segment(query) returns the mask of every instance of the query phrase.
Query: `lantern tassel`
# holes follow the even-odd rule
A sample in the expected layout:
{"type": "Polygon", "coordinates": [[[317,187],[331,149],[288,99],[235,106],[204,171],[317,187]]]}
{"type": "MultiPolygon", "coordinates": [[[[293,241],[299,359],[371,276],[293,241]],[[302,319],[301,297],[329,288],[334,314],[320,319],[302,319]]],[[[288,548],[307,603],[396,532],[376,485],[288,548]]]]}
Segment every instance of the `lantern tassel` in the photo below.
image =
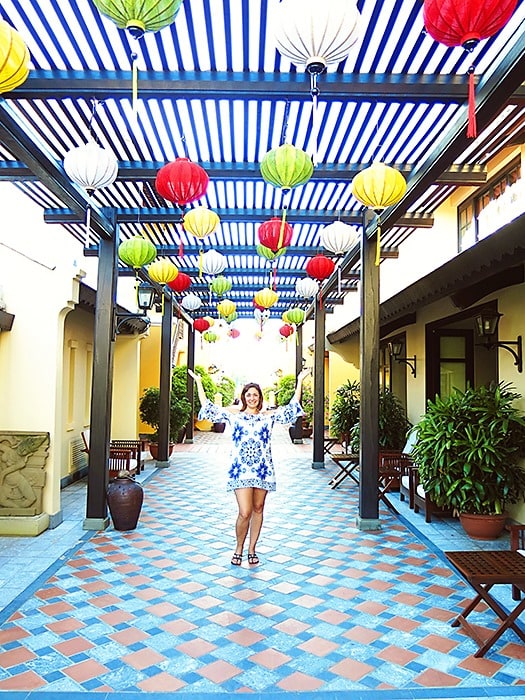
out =
{"type": "Polygon", "coordinates": [[[337,270],[338,288],[338,292],[340,295],[342,290],[341,287],[342,286],[341,279],[341,267],[339,264],[337,270]]]}
{"type": "Polygon", "coordinates": [[[199,251],[199,266],[198,264],[199,272],[199,279],[202,279],[203,271],[203,252],[202,247],[199,251]]]}
{"type": "Polygon", "coordinates": [[[287,206],[284,206],[283,209],[280,229],[277,249],[279,250],[283,247],[285,228],[286,222],[287,206]]]}
{"type": "Polygon", "coordinates": [[[273,290],[276,291],[276,281],[277,269],[277,265],[274,265],[273,268],[273,290]]]}
{"type": "Polygon", "coordinates": [[[473,65],[471,65],[468,70],[469,75],[468,96],[468,119],[467,138],[476,138],[477,134],[476,111],[475,96],[475,86],[474,73],[475,69],[473,65]]]}
{"type": "Polygon", "coordinates": [[[380,215],[378,218],[377,234],[376,245],[376,250],[375,265],[378,266],[380,265],[380,244],[381,228],[380,215]]]}
{"type": "Polygon", "coordinates": [[[134,117],[138,116],[137,115],[138,97],[138,66],[137,59],[138,57],[136,53],[132,53],[131,57],[132,59],[132,112],[134,117]]]}
{"type": "Polygon", "coordinates": [[[90,229],[91,211],[91,207],[87,205],[86,211],[85,232],[85,248],[89,248],[90,229]]]}
{"type": "Polygon", "coordinates": [[[181,259],[184,255],[184,247],[181,234],[180,236],[179,234],[179,244],[178,254],[181,259]]]}

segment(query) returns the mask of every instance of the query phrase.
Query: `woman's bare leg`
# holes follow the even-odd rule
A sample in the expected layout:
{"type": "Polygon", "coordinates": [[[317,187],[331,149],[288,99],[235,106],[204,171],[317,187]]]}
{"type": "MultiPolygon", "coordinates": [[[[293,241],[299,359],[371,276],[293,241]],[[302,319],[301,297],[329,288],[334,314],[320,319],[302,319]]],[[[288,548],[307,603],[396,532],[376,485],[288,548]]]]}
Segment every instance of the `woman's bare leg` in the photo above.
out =
{"type": "Polygon", "coordinates": [[[263,513],[267,491],[259,488],[253,488],[253,509],[250,524],[250,531],[249,546],[248,550],[249,554],[255,554],[255,549],[261,530],[263,522],[263,513]]]}
{"type": "Polygon", "coordinates": [[[238,514],[235,527],[236,537],[236,545],[235,554],[242,555],[244,545],[253,511],[253,496],[254,488],[241,488],[235,490],[238,507],[238,514]]]}

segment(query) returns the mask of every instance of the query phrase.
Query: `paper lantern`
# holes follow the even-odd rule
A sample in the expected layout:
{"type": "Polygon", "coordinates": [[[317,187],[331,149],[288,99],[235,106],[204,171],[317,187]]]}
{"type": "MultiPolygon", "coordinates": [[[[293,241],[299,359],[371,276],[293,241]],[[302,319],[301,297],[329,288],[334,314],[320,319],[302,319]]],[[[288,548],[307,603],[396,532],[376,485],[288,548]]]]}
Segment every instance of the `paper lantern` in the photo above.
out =
{"type": "Polygon", "coordinates": [[[174,280],[178,276],[179,272],[175,264],[169,260],[165,259],[159,259],[148,266],[148,276],[154,281],[162,285],[166,284],[174,280]]]}
{"type": "Polygon", "coordinates": [[[254,318],[262,329],[263,324],[267,321],[270,316],[270,310],[263,307],[254,309],[254,318]]]}
{"type": "Polygon", "coordinates": [[[233,339],[235,339],[239,337],[240,336],[240,332],[239,330],[235,328],[232,328],[228,330],[227,335],[233,339]]]}
{"type": "MultiPolygon", "coordinates": [[[[437,41],[447,46],[461,46],[468,51],[472,51],[481,39],[485,39],[494,35],[508,22],[517,5],[517,0],[424,0],[423,9],[423,18],[425,27],[429,34],[437,41]]],[[[467,138],[473,138],[477,137],[477,129],[475,111],[475,98],[474,65],[469,67],[468,108],[468,117],[467,138]]]]}
{"type": "Polygon", "coordinates": [[[286,312],[287,319],[290,324],[299,325],[304,321],[305,314],[304,310],[298,307],[293,307],[286,312]]]}
{"type": "Polygon", "coordinates": [[[118,257],[127,265],[133,268],[137,271],[142,267],[150,263],[155,259],[157,252],[155,245],[150,241],[139,235],[122,242],[118,248],[118,257]]]}
{"type": "Polygon", "coordinates": [[[310,155],[304,151],[290,144],[284,144],[267,152],[261,161],[260,170],[262,176],[264,180],[275,187],[279,187],[285,192],[297,186],[302,185],[309,181],[314,171],[314,167],[310,155]]]}
{"type": "Polygon", "coordinates": [[[179,272],[176,278],[170,282],[169,281],[167,286],[175,292],[179,293],[183,292],[191,286],[191,280],[190,276],[185,273],[179,271],[179,272]]]}
{"type": "Polygon", "coordinates": [[[292,325],[286,324],[281,327],[280,326],[279,332],[284,338],[288,338],[289,337],[294,333],[294,329],[292,325]]]}
{"type": "MultiPolygon", "coordinates": [[[[357,199],[366,206],[372,208],[378,216],[388,206],[394,205],[401,200],[406,191],[406,181],[402,174],[395,169],[380,162],[375,162],[369,167],[358,173],[352,181],[352,192],[357,199]]],[[[380,261],[380,236],[381,230],[379,221],[378,227],[376,257],[376,266],[380,261]]]]}
{"type": "Polygon", "coordinates": [[[220,221],[219,216],[213,211],[205,207],[195,207],[187,212],[184,216],[183,221],[183,228],[189,233],[199,239],[204,239],[215,231],[220,221]]]}
{"type": "Polygon", "coordinates": [[[205,318],[196,318],[193,322],[193,327],[195,331],[202,333],[208,330],[210,326],[209,321],[205,318]]]}
{"type": "Polygon", "coordinates": [[[169,25],[174,21],[183,0],[93,0],[94,5],[103,14],[111,19],[119,28],[128,30],[133,37],[137,39],[142,37],[144,33],[148,31],[155,32],[169,25]]]}
{"type": "Polygon", "coordinates": [[[209,323],[209,327],[213,327],[215,323],[215,319],[212,317],[208,315],[204,317],[208,322],[209,323]]]}
{"type": "Polygon", "coordinates": [[[311,258],[310,258],[306,265],[306,271],[309,276],[320,281],[327,279],[333,272],[335,268],[334,262],[329,258],[321,254],[319,254],[311,258]]]}
{"type": "Polygon", "coordinates": [[[360,16],[355,3],[350,0],[293,0],[282,0],[277,6],[274,12],[274,33],[278,51],[296,65],[305,65],[308,71],[318,75],[329,65],[336,64],[345,59],[358,38],[359,21],[360,16]]]}
{"type": "Polygon", "coordinates": [[[103,148],[94,141],[90,140],[89,142],[73,149],[66,153],[63,162],[64,169],[70,179],[83,188],[91,195],[96,190],[112,184],[118,175],[118,160],[113,152],[103,148]]]}
{"type": "Polygon", "coordinates": [[[236,306],[234,302],[228,299],[223,299],[217,306],[218,313],[224,318],[229,316],[235,312],[236,306]]]}
{"type": "Polygon", "coordinates": [[[349,251],[357,242],[359,238],[359,233],[356,228],[340,221],[336,221],[321,228],[320,240],[323,247],[336,255],[341,255],[349,251]]]}
{"type": "Polygon", "coordinates": [[[273,261],[285,253],[287,249],[285,246],[281,248],[275,252],[269,248],[259,243],[256,247],[257,254],[269,261],[273,261]]]}
{"type": "Polygon", "coordinates": [[[191,312],[196,310],[200,308],[202,304],[202,301],[200,297],[193,293],[189,293],[182,298],[181,302],[181,306],[186,310],[191,312]]]}
{"type": "Polygon", "coordinates": [[[238,314],[235,310],[234,312],[225,317],[226,322],[229,324],[233,323],[234,321],[238,319],[238,314]]]}
{"type": "Polygon", "coordinates": [[[290,245],[293,232],[292,226],[279,218],[274,217],[258,226],[257,232],[260,243],[274,253],[276,253],[281,249],[290,245]]]}
{"type": "Polygon", "coordinates": [[[263,288],[255,293],[254,298],[257,304],[265,309],[269,309],[278,301],[279,295],[273,290],[269,288],[263,288]]]}
{"type": "Polygon", "coordinates": [[[207,330],[209,331],[205,331],[202,335],[202,337],[206,342],[213,343],[217,341],[219,337],[215,332],[211,331],[207,330]]]}
{"type": "MultiPolygon", "coordinates": [[[[309,276],[320,281],[327,279],[333,272],[335,268],[334,262],[329,258],[323,255],[319,254],[309,260],[306,265],[306,271],[309,276]]],[[[319,286],[320,300],[321,309],[323,304],[322,299],[322,288],[319,286]]]]}
{"type": "Polygon", "coordinates": [[[309,299],[315,297],[317,293],[319,288],[317,283],[310,277],[307,277],[302,279],[297,280],[295,287],[297,295],[303,298],[309,299]]]}
{"type": "Polygon", "coordinates": [[[211,281],[210,286],[211,291],[214,292],[217,296],[221,297],[230,291],[232,287],[232,282],[222,275],[219,275],[211,281]]]}
{"type": "Polygon", "coordinates": [[[288,318],[288,312],[287,310],[282,313],[281,318],[285,324],[289,324],[290,322],[288,318]]]}
{"type": "Polygon", "coordinates": [[[205,170],[200,166],[192,162],[187,158],[177,158],[172,162],[167,164],[159,169],[156,176],[155,185],[158,194],[179,207],[182,208],[189,203],[198,199],[205,194],[208,186],[209,178],[205,170]]]}
{"type": "Polygon", "coordinates": [[[24,83],[28,76],[30,57],[27,47],[19,33],[4,20],[0,20],[0,93],[6,93],[14,89],[24,83]]]}
{"type": "Polygon", "coordinates": [[[226,257],[217,251],[211,249],[205,253],[202,257],[201,267],[203,274],[210,275],[218,275],[225,270],[227,263],[226,257]]]}

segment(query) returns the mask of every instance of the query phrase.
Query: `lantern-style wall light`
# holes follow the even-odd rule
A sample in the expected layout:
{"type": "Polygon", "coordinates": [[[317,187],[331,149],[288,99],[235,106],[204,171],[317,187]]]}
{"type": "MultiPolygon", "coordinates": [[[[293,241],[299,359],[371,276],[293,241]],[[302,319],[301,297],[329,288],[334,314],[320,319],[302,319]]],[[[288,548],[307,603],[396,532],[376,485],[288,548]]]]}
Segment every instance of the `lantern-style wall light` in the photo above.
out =
{"type": "Polygon", "coordinates": [[[403,346],[401,342],[398,341],[388,342],[388,348],[390,356],[396,361],[402,363],[406,364],[410,369],[413,376],[416,377],[416,354],[412,357],[401,357],[401,354],[403,346]]]}
{"type": "Polygon", "coordinates": [[[115,317],[114,334],[118,334],[123,324],[129,321],[135,320],[139,320],[146,323],[145,330],[149,327],[150,321],[145,314],[152,309],[155,302],[156,294],[155,288],[147,282],[143,281],[137,285],[137,305],[141,313],[116,313],[115,317]]]}
{"type": "Polygon", "coordinates": [[[491,308],[481,309],[479,314],[475,317],[476,328],[478,333],[482,340],[482,345],[489,350],[496,347],[501,347],[507,350],[513,355],[518,372],[522,373],[523,367],[522,335],[518,335],[516,341],[497,341],[492,338],[497,334],[499,320],[504,315],[491,308]]]}

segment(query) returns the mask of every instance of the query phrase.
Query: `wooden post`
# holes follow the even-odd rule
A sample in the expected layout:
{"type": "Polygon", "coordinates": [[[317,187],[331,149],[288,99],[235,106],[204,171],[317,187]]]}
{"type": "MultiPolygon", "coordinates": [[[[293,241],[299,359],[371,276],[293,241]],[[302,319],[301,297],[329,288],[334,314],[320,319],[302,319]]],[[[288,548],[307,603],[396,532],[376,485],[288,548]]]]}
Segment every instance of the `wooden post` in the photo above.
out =
{"type": "MultiPolygon", "coordinates": [[[[188,373],[187,380],[187,396],[191,406],[191,411],[186,430],[185,443],[193,443],[194,439],[194,420],[195,408],[194,385],[194,380],[188,373]]],[[[194,371],[195,365],[195,332],[192,324],[188,324],[187,357],[187,368],[194,371]]]]}
{"type": "Polygon", "coordinates": [[[366,210],[363,217],[363,227],[361,243],[361,308],[360,341],[360,476],[359,491],[359,514],[357,520],[357,527],[362,530],[380,530],[378,496],[378,448],[379,432],[378,424],[379,392],[379,266],[375,264],[377,232],[371,237],[367,237],[367,225],[373,216],[373,212],[366,210]]]}
{"type": "MultiPolygon", "coordinates": [[[[117,256],[118,226],[112,239],[99,239],[99,252],[94,330],[94,343],[90,421],[90,442],[89,447],[86,516],[83,522],[83,530],[104,530],[109,524],[106,502],[106,488],[108,481],[108,465],[112,400],[114,340],[117,284],[117,256]]],[[[111,211],[113,221],[116,212],[111,211]]]]}
{"type": "Polygon", "coordinates": [[[158,446],[159,450],[157,464],[158,467],[169,467],[170,419],[171,388],[172,372],[172,342],[173,310],[173,299],[171,295],[164,296],[164,304],[162,320],[161,333],[160,380],[159,378],[160,393],[159,428],[158,446]]]}
{"type": "Polygon", "coordinates": [[[325,389],[324,366],[325,344],[325,308],[321,306],[320,295],[316,296],[316,303],[314,325],[315,342],[314,349],[314,402],[313,425],[313,457],[312,468],[317,469],[324,469],[324,401],[325,389]]]}

